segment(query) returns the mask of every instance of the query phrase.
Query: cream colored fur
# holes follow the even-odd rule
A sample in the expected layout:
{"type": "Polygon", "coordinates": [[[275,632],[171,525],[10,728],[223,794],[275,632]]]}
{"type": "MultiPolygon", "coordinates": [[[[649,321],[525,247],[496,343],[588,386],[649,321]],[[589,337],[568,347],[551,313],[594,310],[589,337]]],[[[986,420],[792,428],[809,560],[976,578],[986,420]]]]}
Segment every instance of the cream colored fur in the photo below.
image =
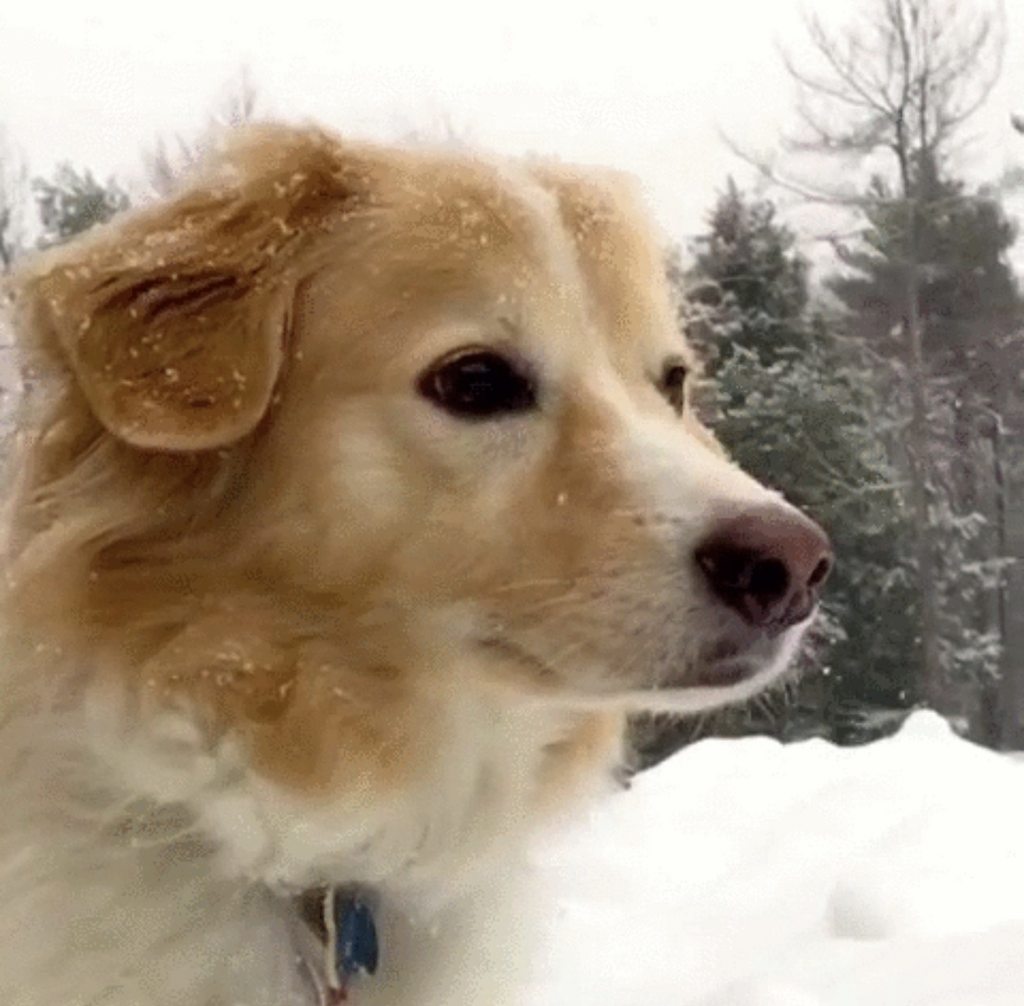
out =
{"type": "Polygon", "coordinates": [[[313,1006],[291,946],[292,895],[315,884],[363,883],[381,895],[382,972],[354,989],[353,1006],[498,1006],[516,1003],[536,926],[525,854],[532,835],[610,786],[628,708],[696,710],[749,696],[782,672],[803,627],[763,646],[761,671],[747,683],[711,688],[694,679],[726,624],[689,558],[719,515],[777,498],[731,465],[688,407],[677,415],[656,384],[667,359],[692,361],[679,336],[654,237],[629,180],[603,172],[348,144],[315,130],[267,126],[248,130],[173,200],[132,214],[30,264],[15,286],[18,336],[34,385],[25,405],[7,523],[0,742],[0,1004],[18,1006],[313,1006]],[[529,360],[541,390],[536,411],[490,423],[465,422],[439,411],[415,391],[423,369],[452,349],[482,343],[529,360]]]}

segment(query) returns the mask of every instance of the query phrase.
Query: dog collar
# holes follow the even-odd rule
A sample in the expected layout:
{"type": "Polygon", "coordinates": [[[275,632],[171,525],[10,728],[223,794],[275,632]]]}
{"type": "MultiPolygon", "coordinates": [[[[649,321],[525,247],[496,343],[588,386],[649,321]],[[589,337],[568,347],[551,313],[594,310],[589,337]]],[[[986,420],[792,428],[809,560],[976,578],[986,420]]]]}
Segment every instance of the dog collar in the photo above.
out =
{"type": "Polygon", "coordinates": [[[337,1006],[348,1001],[353,982],[376,972],[379,960],[379,941],[374,917],[375,899],[370,892],[351,887],[326,887],[307,891],[298,898],[298,915],[301,922],[296,942],[299,959],[313,988],[318,1006],[337,1006]]]}

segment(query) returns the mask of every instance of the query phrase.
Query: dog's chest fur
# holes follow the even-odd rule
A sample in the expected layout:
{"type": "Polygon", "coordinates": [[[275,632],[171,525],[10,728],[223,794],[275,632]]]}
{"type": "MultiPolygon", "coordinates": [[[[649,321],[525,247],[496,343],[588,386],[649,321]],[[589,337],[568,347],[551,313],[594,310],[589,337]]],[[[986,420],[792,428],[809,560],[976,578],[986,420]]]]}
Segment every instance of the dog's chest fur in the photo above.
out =
{"type": "MultiPolygon", "coordinates": [[[[93,742],[101,758],[135,792],[165,804],[186,804],[216,848],[217,870],[229,877],[245,878],[280,890],[295,890],[319,884],[356,883],[376,887],[412,912],[428,914],[473,886],[480,873],[521,845],[528,827],[535,823],[547,762],[576,727],[580,717],[479,689],[445,689],[445,701],[427,704],[412,728],[419,734],[411,748],[423,756],[403,771],[403,784],[386,793],[370,785],[347,785],[340,796],[299,794],[269,782],[245,768],[245,757],[230,740],[208,750],[186,715],[166,714],[126,734],[105,701],[93,717],[93,742]]],[[[341,738],[338,758],[344,773],[345,743],[341,738]]]]}
{"type": "Polygon", "coordinates": [[[405,786],[388,795],[369,788],[334,801],[299,797],[254,776],[232,743],[209,750],[186,715],[169,713],[141,727],[106,694],[85,705],[86,716],[57,714],[50,722],[0,730],[0,774],[10,786],[11,811],[0,823],[0,894],[8,917],[0,922],[0,998],[10,1006],[50,1006],[59,1000],[115,1006],[190,1006],[242,1002],[255,1006],[313,1006],[292,949],[295,893],[312,885],[357,883],[374,889],[379,903],[383,969],[352,996],[356,1006],[398,1003],[476,1002],[483,974],[500,962],[488,1005],[515,988],[509,969],[529,957],[525,947],[508,955],[507,913],[529,911],[520,892],[521,856],[528,825],[536,822],[536,802],[545,761],[575,728],[575,720],[542,708],[509,703],[493,693],[453,688],[445,701],[425,710],[419,727],[431,752],[405,786]]]}

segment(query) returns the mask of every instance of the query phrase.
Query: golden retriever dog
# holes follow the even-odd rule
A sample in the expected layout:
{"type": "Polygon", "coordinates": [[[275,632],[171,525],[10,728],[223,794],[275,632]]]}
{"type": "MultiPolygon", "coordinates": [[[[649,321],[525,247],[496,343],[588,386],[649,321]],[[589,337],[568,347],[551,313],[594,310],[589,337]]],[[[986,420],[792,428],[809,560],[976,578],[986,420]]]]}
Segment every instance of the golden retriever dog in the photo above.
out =
{"type": "Polygon", "coordinates": [[[726,459],[689,404],[692,361],[680,335],[658,245],[630,181],[613,172],[345,142],[312,128],[265,125],[245,128],[169,201],[132,212],[28,264],[15,282],[13,315],[28,377],[6,524],[0,768],[0,1001],[6,1006],[483,1006],[517,1003],[538,919],[525,862],[530,835],[605,788],[619,756],[623,715],[632,708],[692,712],[750,697],[782,673],[812,615],[832,558],[822,530],[726,459]]]}

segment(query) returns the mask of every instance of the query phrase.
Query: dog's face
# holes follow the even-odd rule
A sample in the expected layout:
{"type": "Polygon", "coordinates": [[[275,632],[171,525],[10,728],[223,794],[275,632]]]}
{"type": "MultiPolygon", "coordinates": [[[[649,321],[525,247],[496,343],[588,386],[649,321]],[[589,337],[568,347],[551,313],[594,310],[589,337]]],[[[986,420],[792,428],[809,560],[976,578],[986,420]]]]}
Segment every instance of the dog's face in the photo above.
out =
{"type": "MultiPolygon", "coordinates": [[[[502,166],[450,155],[344,148],[319,135],[260,133],[229,160],[233,174],[182,197],[173,211],[154,211],[84,254],[85,290],[48,320],[96,417],[134,451],[184,456],[245,450],[245,463],[219,529],[251,574],[311,596],[330,597],[397,631],[441,634],[486,673],[517,687],[585,703],[607,699],[680,709],[699,709],[752,694],[784,669],[809,618],[829,564],[827,541],[812,523],[733,466],[695,416],[688,400],[695,366],[680,336],[659,253],[629,185],[620,178],[539,166],[502,166]]],[[[71,266],[58,282],[83,284],[71,266]]]]}

